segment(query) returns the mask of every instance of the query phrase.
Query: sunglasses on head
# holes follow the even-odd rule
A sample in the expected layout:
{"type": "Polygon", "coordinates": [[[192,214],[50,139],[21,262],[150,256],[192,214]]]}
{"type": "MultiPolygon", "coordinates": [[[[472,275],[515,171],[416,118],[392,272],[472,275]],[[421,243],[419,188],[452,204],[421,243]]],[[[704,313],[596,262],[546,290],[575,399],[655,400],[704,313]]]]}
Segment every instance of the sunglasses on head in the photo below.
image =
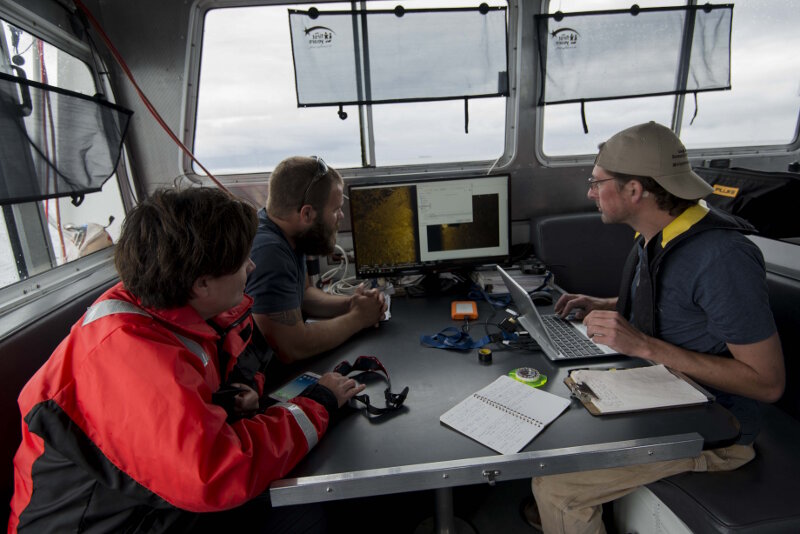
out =
{"type": "Polygon", "coordinates": [[[307,197],[309,192],[311,188],[319,179],[328,174],[329,168],[323,159],[317,156],[310,156],[316,163],[316,169],[315,173],[309,182],[305,189],[300,206],[301,209],[307,202],[307,197]]]}

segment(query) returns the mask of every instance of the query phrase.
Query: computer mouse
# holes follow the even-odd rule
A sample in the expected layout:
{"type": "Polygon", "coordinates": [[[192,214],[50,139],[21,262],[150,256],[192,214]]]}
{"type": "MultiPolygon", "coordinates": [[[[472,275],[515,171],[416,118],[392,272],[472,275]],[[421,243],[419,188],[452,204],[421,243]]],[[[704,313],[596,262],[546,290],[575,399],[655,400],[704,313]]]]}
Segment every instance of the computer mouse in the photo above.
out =
{"type": "Polygon", "coordinates": [[[553,305],[553,299],[552,295],[548,292],[544,291],[536,291],[530,294],[532,302],[536,305],[553,305]]]}

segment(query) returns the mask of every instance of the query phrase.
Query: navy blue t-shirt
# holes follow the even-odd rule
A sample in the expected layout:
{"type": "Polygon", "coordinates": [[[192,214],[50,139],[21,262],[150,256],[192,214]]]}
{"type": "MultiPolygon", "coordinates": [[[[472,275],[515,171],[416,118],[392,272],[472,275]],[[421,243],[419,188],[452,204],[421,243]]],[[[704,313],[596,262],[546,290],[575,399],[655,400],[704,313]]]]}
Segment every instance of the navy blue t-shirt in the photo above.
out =
{"type": "Polygon", "coordinates": [[[266,211],[263,207],[258,213],[259,224],[252,247],[250,257],[256,265],[254,270],[248,276],[245,292],[254,298],[253,313],[266,314],[301,308],[304,293],[306,274],[305,255],[293,249],[278,226],[267,217],[266,211]]]}
{"type": "Polygon", "coordinates": [[[769,303],[764,261],[761,252],[753,242],[737,231],[716,229],[702,232],[688,239],[665,257],[658,276],[657,307],[656,326],[659,338],[688,350],[719,355],[727,350],[726,344],[749,344],[765,340],[775,332],[776,328],[769,303]]]}
{"type": "MultiPolygon", "coordinates": [[[[658,274],[657,289],[656,337],[684,349],[709,354],[721,354],[727,352],[727,344],[747,344],[763,341],[775,333],[776,328],[769,303],[763,255],[756,245],[745,236],[734,230],[713,229],[701,232],[681,243],[664,258],[658,274]]],[[[741,423],[742,431],[739,443],[751,443],[760,429],[760,410],[756,401],[709,388],[719,402],[733,413],[741,423]]]]}

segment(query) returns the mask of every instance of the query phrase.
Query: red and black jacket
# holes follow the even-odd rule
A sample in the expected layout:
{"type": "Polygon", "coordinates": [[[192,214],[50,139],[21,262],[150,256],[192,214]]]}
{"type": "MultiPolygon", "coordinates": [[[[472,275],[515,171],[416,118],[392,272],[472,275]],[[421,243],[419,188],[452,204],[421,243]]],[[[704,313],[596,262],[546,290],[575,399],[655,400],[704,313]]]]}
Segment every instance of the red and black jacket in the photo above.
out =
{"type": "Polygon", "coordinates": [[[273,406],[256,416],[231,422],[225,410],[212,403],[212,396],[229,375],[260,388],[264,381],[258,377],[254,355],[248,351],[254,327],[250,312],[252,300],[246,295],[240,305],[212,319],[213,328],[189,306],[166,310],[145,309],[120,283],[99,298],[20,393],[19,401],[22,417],[22,442],[14,460],[15,486],[8,531],[62,532],[71,531],[163,531],[190,527],[197,513],[232,509],[266,490],[271,482],[285,475],[311,449],[327,428],[329,417],[325,406],[304,396],[273,406]],[[220,359],[228,359],[223,377],[220,372],[220,359]]]}

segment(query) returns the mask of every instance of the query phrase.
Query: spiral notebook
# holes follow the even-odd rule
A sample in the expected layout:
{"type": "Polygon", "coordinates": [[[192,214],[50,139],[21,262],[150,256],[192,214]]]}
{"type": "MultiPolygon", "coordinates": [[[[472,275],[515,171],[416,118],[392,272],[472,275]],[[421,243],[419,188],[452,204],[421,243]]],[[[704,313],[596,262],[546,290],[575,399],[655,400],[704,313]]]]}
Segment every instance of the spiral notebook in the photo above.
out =
{"type": "Polygon", "coordinates": [[[463,400],[440,417],[440,422],[502,454],[512,454],[520,451],[549,424],[559,416],[570,404],[569,400],[526,385],[507,376],[500,376],[497,380],[463,400]]]}

